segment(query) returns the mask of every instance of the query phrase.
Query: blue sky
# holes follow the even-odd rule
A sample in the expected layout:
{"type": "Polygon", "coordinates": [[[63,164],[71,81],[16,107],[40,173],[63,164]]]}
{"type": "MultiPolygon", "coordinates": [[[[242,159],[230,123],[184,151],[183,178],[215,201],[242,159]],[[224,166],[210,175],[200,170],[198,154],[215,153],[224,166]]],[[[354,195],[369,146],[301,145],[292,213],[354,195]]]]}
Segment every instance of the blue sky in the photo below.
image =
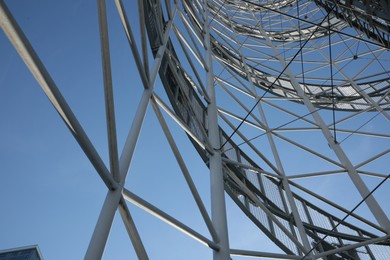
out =
{"type": "MultiPolygon", "coordinates": [[[[107,189],[33,77],[1,31],[0,38],[0,159],[1,166],[0,181],[0,249],[38,244],[45,259],[79,259],[83,258],[96,223],[107,189]]],[[[108,164],[105,118],[97,11],[95,1],[21,1],[5,1],[71,107],[104,161],[108,164]]],[[[174,216],[206,236],[210,237],[182,176],[173,155],[151,108],[149,108],[126,185],[130,190],[174,216]]],[[[113,4],[108,4],[111,40],[111,50],[117,119],[118,144],[121,151],[143,88],[136,71],[128,45],[113,4]]],[[[211,250],[134,206],[128,204],[151,259],[211,259],[211,250]]],[[[232,248],[257,249],[272,248],[275,252],[279,252],[244,216],[227,197],[230,240],[232,248]]],[[[183,132],[172,121],[168,120],[176,140],[205,204],[209,205],[209,177],[208,170],[183,132]]],[[[104,259],[134,259],[135,255],[119,215],[117,213],[108,241],[104,259]]],[[[321,189],[333,199],[343,196],[344,190],[329,191],[335,183],[324,181],[314,189],[321,189]]],[[[383,205],[389,215],[390,207],[385,202],[389,187],[388,183],[378,191],[378,199],[383,205]]],[[[343,203],[349,208],[359,201],[356,196],[343,203]]],[[[137,19],[135,8],[128,8],[130,19],[137,19]]],[[[156,92],[164,97],[162,86],[157,81],[156,92]]],[[[378,179],[369,178],[369,186],[373,187],[378,179]]],[[[370,148],[368,144],[360,148],[364,151],[370,148]]],[[[289,164],[298,167],[292,159],[289,164]]],[[[344,183],[344,176],[337,180],[344,183]]],[[[364,206],[360,213],[366,214],[364,206]]]]}
{"type": "MultiPolygon", "coordinates": [[[[107,189],[46,97],[3,33],[1,33],[0,101],[2,122],[1,131],[1,162],[2,166],[0,203],[2,210],[0,217],[0,248],[9,248],[38,243],[45,259],[79,259],[83,258],[105,197],[107,189]]],[[[39,2],[19,1],[7,4],[54,79],[104,161],[108,162],[104,105],[96,2],[61,2],[43,1],[39,2]]],[[[207,237],[207,230],[188,191],[183,178],[153,113],[149,109],[127,184],[133,191],[149,201],[155,203],[168,212],[179,212],[176,216],[195,229],[199,227],[207,237]]],[[[135,70],[130,51],[113,6],[109,5],[110,16],[117,24],[115,33],[121,37],[117,42],[111,42],[113,64],[114,86],[123,86],[115,89],[115,100],[117,108],[118,142],[121,150],[143,87],[135,70]]],[[[130,204],[130,209],[143,237],[151,259],[182,259],[190,250],[192,259],[211,258],[211,250],[130,204]]],[[[135,257],[131,243],[118,214],[115,219],[105,253],[105,259],[128,259],[129,255],[135,257]]],[[[188,165],[198,176],[196,180],[205,200],[208,201],[208,170],[197,156],[186,136],[176,127],[179,135],[177,141],[187,157],[188,165]]]]}

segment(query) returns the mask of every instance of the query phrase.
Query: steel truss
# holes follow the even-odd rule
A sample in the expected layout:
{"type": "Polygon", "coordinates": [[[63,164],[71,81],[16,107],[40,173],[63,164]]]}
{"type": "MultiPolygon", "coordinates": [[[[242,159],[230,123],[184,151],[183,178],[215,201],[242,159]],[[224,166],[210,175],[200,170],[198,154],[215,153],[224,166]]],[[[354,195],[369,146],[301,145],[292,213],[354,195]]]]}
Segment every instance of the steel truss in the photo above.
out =
{"type": "Polygon", "coordinates": [[[390,254],[389,240],[390,224],[388,217],[367,186],[367,177],[386,178],[388,173],[390,116],[389,15],[385,0],[368,5],[358,1],[296,1],[176,0],[172,1],[142,0],[128,4],[139,11],[139,37],[134,36],[134,26],[127,16],[127,9],[121,0],[114,1],[143,86],[143,93],[121,154],[118,154],[117,134],[106,5],[106,1],[98,0],[98,11],[103,72],[106,116],[110,165],[106,166],[34,49],[3,1],[0,1],[0,21],[1,27],[63,120],[107,187],[108,191],[85,257],[90,260],[102,258],[115,214],[118,209],[139,260],[149,258],[127,204],[129,202],[157,217],[211,248],[215,259],[228,259],[234,255],[264,258],[297,259],[386,259],[390,254]],[[147,110],[150,105],[156,115],[208,230],[208,235],[201,234],[137,195],[124,186],[147,110]],[[225,204],[225,192],[257,227],[285,253],[230,248],[228,236],[228,216],[225,204]],[[201,197],[177,145],[175,137],[166,121],[167,115],[184,130],[201,157],[210,169],[211,215],[201,197]],[[358,194],[364,200],[375,220],[369,220],[354,213],[340,204],[317,192],[315,180],[325,177],[330,180],[337,175],[347,176],[355,189],[349,192],[358,194]],[[374,153],[359,154],[359,162],[353,156],[358,142],[368,142],[376,148],[374,153]],[[161,80],[170,104],[155,91],[161,80]],[[309,180],[309,187],[299,183],[300,179],[309,180]],[[342,216],[350,214],[351,221],[342,221],[342,216]]]}

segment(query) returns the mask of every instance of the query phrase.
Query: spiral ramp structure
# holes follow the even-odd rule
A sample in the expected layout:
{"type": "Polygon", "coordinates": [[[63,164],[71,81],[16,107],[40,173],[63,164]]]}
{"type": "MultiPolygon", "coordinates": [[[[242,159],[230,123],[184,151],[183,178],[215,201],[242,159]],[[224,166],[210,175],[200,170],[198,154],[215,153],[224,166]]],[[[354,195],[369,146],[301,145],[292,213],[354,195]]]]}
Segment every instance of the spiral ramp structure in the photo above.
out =
{"type": "MultiPolygon", "coordinates": [[[[374,179],[387,182],[390,138],[390,51],[390,9],[388,1],[334,1],[284,0],[280,1],[230,0],[189,0],[167,1],[145,0],[138,2],[143,53],[152,52],[155,64],[149,74],[134,41],[126,11],[121,1],[115,1],[146,91],[146,101],[150,99],[157,114],[162,109],[182,127],[213,176],[221,175],[211,181],[211,190],[218,192],[216,181],[246,215],[284,254],[231,249],[226,241],[227,234],[223,222],[224,209],[218,209],[209,224],[212,240],[186,230],[214,250],[214,259],[238,256],[284,259],[388,259],[390,255],[390,223],[387,215],[366,184],[374,179]],[[331,187],[342,191],[346,181],[353,189],[344,196],[357,194],[373,217],[368,219],[317,192],[325,179],[331,187]],[[152,91],[157,72],[168,98],[170,105],[152,91]],[[375,148],[369,153],[364,143],[375,148]]],[[[120,192],[123,199],[139,204],[185,230],[179,223],[125,189],[120,192]]],[[[70,128],[77,128],[56,94],[45,91],[70,128]]],[[[115,183],[120,183],[123,176],[105,175],[96,160],[93,165],[109,188],[116,191],[115,183]]],[[[147,254],[137,238],[132,239],[139,258],[147,258],[147,254]]],[[[93,251],[99,244],[94,234],[86,258],[94,259],[93,251]]],[[[225,201],[212,198],[212,210],[225,201]]],[[[88,145],[82,140],[77,140],[88,155],[88,145]]],[[[12,30],[3,22],[3,30],[8,31],[12,42],[12,30]]],[[[102,44],[108,39],[101,24],[102,44]]],[[[117,201],[122,212],[126,212],[123,200],[117,201]]],[[[105,3],[101,1],[100,13],[105,3]]]]}

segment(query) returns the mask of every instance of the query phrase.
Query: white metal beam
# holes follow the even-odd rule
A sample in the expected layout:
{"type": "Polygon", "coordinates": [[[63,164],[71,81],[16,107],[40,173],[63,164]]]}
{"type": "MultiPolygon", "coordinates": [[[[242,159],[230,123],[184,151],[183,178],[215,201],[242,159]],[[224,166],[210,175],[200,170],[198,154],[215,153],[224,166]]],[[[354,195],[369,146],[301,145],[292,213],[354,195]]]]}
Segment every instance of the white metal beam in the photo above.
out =
{"type": "Polygon", "coordinates": [[[123,194],[124,198],[130,202],[146,211],[151,214],[174,227],[186,234],[205,245],[206,245],[216,251],[220,250],[219,245],[210,240],[205,237],[174,218],[156,207],[139,197],[133,193],[126,189],[123,189],[123,194]]]}
{"type": "Polygon", "coordinates": [[[149,259],[146,251],[140,237],[135,224],[130,214],[129,210],[123,197],[122,197],[119,204],[119,211],[126,228],[135,251],[139,260],[147,260],[149,259]]]}
{"type": "Polygon", "coordinates": [[[195,185],[187,168],[178,148],[170,131],[155,100],[152,97],[152,104],[159,121],[176,159],[180,167],[184,177],[187,183],[197,205],[209,231],[212,237],[214,242],[218,243],[220,240],[211,220],[204,205],[195,185]]]}
{"type": "Polygon", "coordinates": [[[114,190],[118,186],[113,178],[80,124],[75,116],[53,80],[28,40],[2,0],[0,2],[0,25],[14,47],[41,87],[44,92],[51,102],[77,141],[104,182],[109,189],[114,190]]]}
{"type": "MultiPolygon", "coordinates": [[[[330,147],[335,153],[339,160],[347,170],[350,178],[361,195],[363,199],[370,193],[366,185],[339,144],[335,140],[334,136],[332,136],[331,132],[318,113],[308,97],[299,84],[294,75],[288,67],[286,61],[282,57],[260,24],[258,24],[259,30],[267,42],[268,47],[269,46],[280,63],[285,69],[285,74],[289,77],[291,84],[298,96],[302,98],[302,100],[317,123],[320,127],[322,132],[330,147]]],[[[390,221],[376,200],[373,196],[369,196],[366,200],[366,203],[372,213],[380,225],[390,233],[390,221]]],[[[376,106],[377,110],[381,112],[381,109],[376,106]]],[[[388,114],[381,113],[385,116],[388,114]]]]}
{"type": "Polygon", "coordinates": [[[224,186],[224,181],[222,165],[222,161],[220,147],[220,136],[218,122],[218,115],[215,90],[212,59],[211,40],[209,28],[208,0],[203,0],[202,2],[204,25],[204,38],[203,40],[206,53],[206,83],[207,91],[210,102],[207,107],[208,133],[209,142],[214,151],[214,153],[209,156],[209,165],[211,178],[210,182],[211,188],[211,196],[212,220],[219,236],[220,240],[219,245],[221,250],[217,251],[214,250],[213,259],[216,260],[226,260],[230,258],[228,233],[224,186]]]}
{"type": "Polygon", "coordinates": [[[112,81],[111,64],[109,44],[109,39],[107,19],[106,8],[106,0],[98,0],[98,13],[101,45],[102,63],[105,101],[106,119],[108,142],[109,153],[110,171],[114,178],[116,182],[120,181],[119,167],[118,154],[117,139],[115,117],[115,111],[113,91],[112,81]]]}
{"type": "Polygon", "coordinates": [[[230,249],[231,256],[232,255],[247,257],[250,257],[268,259],[295,259],[299,260],[303,258],[301,256],[291,255],[286,255],[274,253],[264,252],[247,250],[237,249],[230,249]]]}

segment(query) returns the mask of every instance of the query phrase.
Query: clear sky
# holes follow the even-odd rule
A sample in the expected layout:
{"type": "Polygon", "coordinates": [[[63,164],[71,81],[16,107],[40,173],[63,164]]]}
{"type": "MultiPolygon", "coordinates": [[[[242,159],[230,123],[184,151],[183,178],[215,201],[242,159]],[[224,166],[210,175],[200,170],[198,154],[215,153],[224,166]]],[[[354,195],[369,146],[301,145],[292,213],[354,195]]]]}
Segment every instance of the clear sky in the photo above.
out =
{"type": "MultiPolygon", "coordinates": [[[[0,206],[0,249],[38,244],[45,259],[79,259],[83,258],[96,223],[107,189],[59,116],[2,31],[0,37],[0,206]]],[[[53,1],[45,0],[35,1],[5,1],[71,107],[104,161],[108,166],[108,160],[99,35],[96,1],[53,1]]],[[[192,198],[172,153],[150,106],[131,167],[126,187],[206,236],[210,236],[192,198]]],[[[117,119],[118,144],[121,151],[143,89],[129,48],[112,1],[108,1],[108,13],[110,26],[111,50],[117,119]]],[[[151,259],[211,259],[211,250],[138,208],[128,204],[151,259]]],[[[232,248],[243,248],[252,250],[270,248],[279,252],[254,226],[227,197],[230,240],[232,248]]],[[[209,171],[181,129],[170,120],[167,120],[201,195],[209,210],[209,171]]],[[[104,256],[105,259],[136,259],[135,254],[119,214],[116,214],[104,256]]],[[[345,191],[338,189],[329,194],[333,183],[323,182],[316,189],[324,189],[332,199],[345,195],[345,191]]],[[[389,215],[390,208],[385,198],[390,187],[388,183],[378,191],[378,199],[389,215]]],[[[129,16],[133,23],[138,17],[136,8],[128,8],[129,16]]],[[[353,197],[344,204],[350,208],[358,202],[358,198],[353,197]]],[[[161,84],[157,82],[155,91],[165,98],[161,84]]],[[[379,179],[370,179],[369,186],[373,187],[379,179]]]]}
{"type": "MultiPolygon", "coordinates": [[[[0,218],[0,248],[9,248],[38,243],[45,259],[80,259],[84,256],[106,194],[107,189],[38,85],[3,33],[0,32],[0,93],[1,119],[0,156],[2,164],[0,198],[1,211],[0,218]]],[[[64,2],[42,1],[38,2],[24,1],[6,1],[9,8],[41,58],[106,164],[108,160],[98,23],[96,1],[68,1],[64,2]]],[[[177,217],[209,237],[207,230],[189,193],[179,168],[150,107],[144,126],[145,133],[141,135],[127,185],[135,192],[168,212],[178,212],[177,217]]],[[[131,54],[114,6],[109,4],[110,23],[116,24],[113,28],[120,40],[111,41],[114,79],[115,91],[119,146],[121,150],[143,87],[135,70],[131,54]]],[[[137,208],[129,204],[151,259],[182,259],[186,256],[192,259],[211,258],[211,251],[199,243],[137,208]]],[[[129,255],[135,257],[132,247],[119,215],[116,215],[105,253],[105,259],[128,259],[129,255]]],[[[205,200],[209,199],[208,182],[208,170],[195,152],[187,137],[176,127],[179,145],[187,156],[188,166],[197,176],[196,182],[205,200]]]]}

